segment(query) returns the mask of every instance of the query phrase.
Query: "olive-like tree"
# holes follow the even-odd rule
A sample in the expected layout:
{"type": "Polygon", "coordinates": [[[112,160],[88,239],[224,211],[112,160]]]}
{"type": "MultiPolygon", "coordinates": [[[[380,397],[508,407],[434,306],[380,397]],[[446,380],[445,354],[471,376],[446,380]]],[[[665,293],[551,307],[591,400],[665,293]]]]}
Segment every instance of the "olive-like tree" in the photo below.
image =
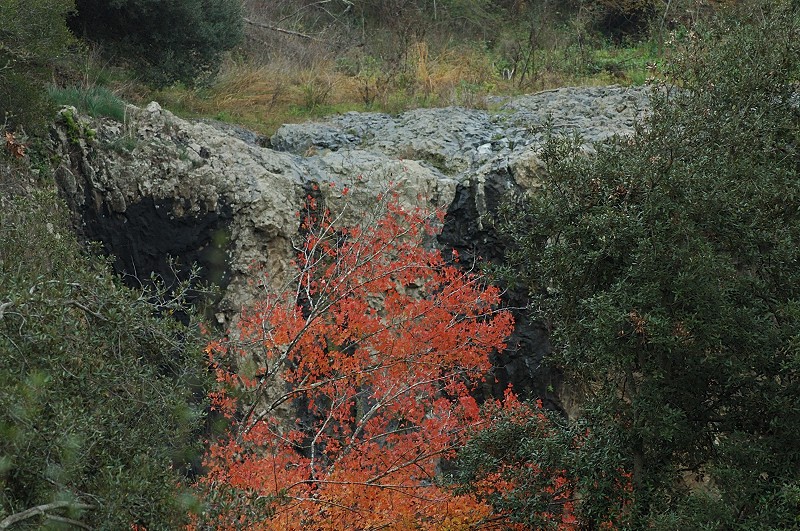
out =
{"type": "Polygon", "coordinates": [[[178,297],[160,297],[157,289],[132,290],[123,286],[106,259],[86,257],[66,222],[66,207],[52,193],[35,192],[26,197],[0,198],[0,340],[0,529],[39,529],[45,526],[118,530],[141,526],[148,529],[177,529],[185,522],[192,497],[178,485],[188,483],[183,473],[197,456],[204,409],[202,397],[208,378],[197,327],[180,323],[170,315],[175,311],[186,312],[178,297]]]}
{"type": "MultiPolygon", "coordinates": [[[[549,171],[540,190],[508,212],[506,226],[514,243],[510,257],[519,282],[530,287],[539,316],[551,326],[554,353],[550,361],[562,367],[582,400],[581,422],[590,445],[561,444],[562,458],[552,461],[552,445],[523,434],[521,443],[530,459],[572,464],[571,477],[577,477],[576,512],[585,525],[596,525],[609,520],[636,528],[795,528],[800,510],[800,333],[800,100],[797,93],[800,76],[800,12],[796,2],[759,2],[688,34],[675,50],[668,82],[654,91],[652,116],[632,135],[599,147],[596,156],[587,156],[578,142],[552,141],[543,152],[549,171]],[[593,496],[618,469],[631,474],[631,496],[593,496]],[[582,461],[568,458],[575,451],[584,454],[582,461]]],[[[486,473],[476,453],[464,464],[477,474],[486,473]]],[[[484,435],[473,442],[490,455],[492,438],[484,435]]],[[[620,495],[628,483],[617,482],[620,495]]]]}
{"type": "Polygon", "coordinates": [[[0,130],[16,130],[21,127],[30,130],[42,129],[48,118],[49,109],[44,84],[52,75],[54,64],[63,57],[74,40],[66,25],[66,17],[74,7],[74,0],[4,0],[0,5],[0,130]]]}

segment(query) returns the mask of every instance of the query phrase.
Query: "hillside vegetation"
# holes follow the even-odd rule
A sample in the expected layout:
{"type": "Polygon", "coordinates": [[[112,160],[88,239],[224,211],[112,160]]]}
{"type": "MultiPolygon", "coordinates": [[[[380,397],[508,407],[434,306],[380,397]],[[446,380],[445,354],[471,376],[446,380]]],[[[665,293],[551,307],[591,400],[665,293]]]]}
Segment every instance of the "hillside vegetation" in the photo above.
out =
{"type": "Polygon", "coordinates": [[[4,149],[0,159],[0,529],[380,529],[790,529],[800,527],[800,304],[800,6],[796,1],[710,2],[682,0],[344,0],[308,1],[144,0],[10,0],[0,3],[0,96],[4,149]],[[304,240],[297,245],[297,282],[252,304],[233,331],[205,330],[188,300],[199,301],[199,286],[116,276],[94,247],[77,241],[68,209],[56,194],[46,131],[57,104],[125,122],[125,102],[157,99],[179,113],[240,123],[269,134],[280,123],[351,109],[397,112],[418,105],[487,105],[485,95],[534,91],[562,84],[643,83],[649,77],[654,86],[652,114],[630,137],[610,139],[589,154],[579,138],[550,138],[540,153],[547,167],[538,193],[514,198],[486,223],[506,242],[505,264],[489,270],[461,267],[458,253],[428,248],[443,215],[401,208],[387,193],[365,214],[365,227],[337,227],[312,186],[298,222],[304,240]],[[478,405],[476,389],[493,350],[502,349],[514,321],[490,279],[530,298],[529,312],[549,329],[553,352],[546,362],[564,373],[572,409],[546,412],[535,397],[516,397],[513,388],[478,405]],[[269,384],[288,383],[276,397],[269,384]]]}
{"type": "MultiPolygon", "coordinates": [[[[346,110],[376,110],[396,112],[419,106],[486,106],[484,96],[536,91],[559,86],[588,84],[641,83],[656,75],[668,41],[714,13],[718,2],[679,0],[546,0],[531,2],[517,0],[311,1],[295,0],[237,2],[182,0],[165,5],[154,0],[127,0],[110,3],[72,0],[20,2],[15,0],[0,5],[4,89],[0,109],[8,124],[41,121],[47,114],[42,84],[50,84],[56,90],[92,90],[98,85],[131,102],[146,103],[154,98],[168,108],[190,116],[204,116],[243,124],[265,134],[274,131],[280,124],[346,110]]],[[[55,97],[59,104],[69,102],[69,97],[55,97]]]]}
{"type": "Polygon", "coordinates": [[[522,283],[532,294],[531,310],[551,328],[552,361],[564,370],[579,407],[570,421],[556,416],[549,428],[512,416],[474,439],[462,456],[462,481],[471,487],[490,477],[511,483],[516,489],[491,494],[489,499],[529,527],[550,527],[543,514],[555,512],[559,497],[552,495],[552,479],[535,470],[565,470],[564,501],[575,502],[580,522],[599,525],[605,522],[632,529],[792,529],[800,526],[800,408],[800,335],[798,264],[800,260],[800,13],[787,5],[770,5],[700,26],[674,57],[668,74],[675,83],[654,96],[652,117],[632,137],[604,143],[593,158],[584,156],[578,141],[553,138],[541,153],[549,169],[539,192],[506,207],[500,223],[511,241],[506,267],[510,283],[522,283]]]}

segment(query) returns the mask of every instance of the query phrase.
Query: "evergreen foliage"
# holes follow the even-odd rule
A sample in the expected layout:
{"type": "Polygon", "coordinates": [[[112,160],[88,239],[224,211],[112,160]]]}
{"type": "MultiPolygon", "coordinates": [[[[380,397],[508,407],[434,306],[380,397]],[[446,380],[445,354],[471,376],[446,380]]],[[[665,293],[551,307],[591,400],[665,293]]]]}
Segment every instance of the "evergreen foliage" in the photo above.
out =
{"type": "Polygon", "coordinates": [[[177,529],[185,519],[191,498],[180,492],[181,472],[195,457],[203,403],[192,394],[203,393],[207,376],[196,327],[182,325],[169,316],[173,311],[186,311],[179,299],[166,299],[158,289],[135,291],[122,287],[106,260],[83,256],[65,221],[66,207],[51,193],[37,192],[28,197],[4,200],[0,215],[0,529],[18,517],[13,529],[26,529],[66,522],[70,526],[89,526],[94,529],[130,529],[133,523],[152,529],[177,529]],[[51,507],[37,515],[24,512],[41,505],[51,507]]]}
{"type": "Polygon", "coordinates": [[[74,0],[3,0],[0,4],[0,129],[17,129],[20,125],[27,126],[32,130],[43,127],[48,113],[48,104],[44,84],[51,74],[54,63],[63,57],[74,40],[66,25],[66,16],[74,7],[74,0]]]}
{"type": "Polygon", "coordinates": [[[102,45],[109,51],[130,62],[145,79],[157,85],[164,85],[179,81],[190,84],[216,71],[224,52],[238,44],[243,36],[241,3],[237,0],[178,0],[167,2],[156,0],[77,0],[77,12],[69,23],[77,34],[102,45]]]}
{"type": "Polygon", "coordinates": [[[617,528],[625,524],[625,509],[631,502],[631,474],[620,467],[622,446],[613,439],[613,434],[588,429],[589,425],[585,418],[571,422],[556,412],[544,410],[540,404],[527,404],[516,401],[508,394],[503,409],[492,403],[484,406],[484,414],[493,419],[491,427],[475,433],[468,445],[459,452],[458,464],[449,479],[461,486],[457,492],[474,494],[481,500],[491,504],[494,510],[493,522],[503,519],[515,529],[576,529],[579,523],[589,521],[601,524],[601,528],[617,528]]]}
{"type": "MultiPolygon", "coordinates": [[[[586,156],[579,139],[550,141],[543,154],[549,169],[542,190],[506,211],[506,227],[513,242],[509,268],[533,293],[538,316],[553,327],[554,362],[570,376],[571,392],[582,394],[581,419],[597,452],[573,466],[572,474],[588,478],[577,491],[578,512],[586,525],[601,525],[608,508],[593,496],[600,472],[609,478],[616,469],[630,471],[633,490],[630,504],[618,505],[618,520],[633,528],[696,528],[782,529],[800,526],[800,334],[800,96],[800,13],[787,2],[762,2],[689,33],[677,49],[669,84],[654,91],[654,114],[634,135],[600,146],[596,156],[586,156]],[[597,459],[604,448],[613,448],[617,459],[597,459]]],[[[491,455],[492,435],[483,434],[465,455],[466,481],[479,477],[484,455],[491,455]]],[[[550,446],[523,432],[519,444],[532,446],[526,457],[535,463],[550,446]]],[[[562,444],[563,463],[574,449],[562,444]]]]}

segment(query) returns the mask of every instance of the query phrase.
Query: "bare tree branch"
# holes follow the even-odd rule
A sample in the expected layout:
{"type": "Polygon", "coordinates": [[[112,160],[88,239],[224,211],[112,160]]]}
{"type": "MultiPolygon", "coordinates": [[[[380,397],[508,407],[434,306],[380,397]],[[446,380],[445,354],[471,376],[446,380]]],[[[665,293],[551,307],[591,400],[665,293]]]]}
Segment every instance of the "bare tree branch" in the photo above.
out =
{"type": "Polygon", "coordinates": [[[313,41],[319,41],[319,39],[307,34],[267,24],[254,21],[247,18],[243,18],[244,22],[254,26],[298,37],[313,41]]]}
{"type": "Polygon", "coordinates": [[[64,523],[83,529],[91,530],[91,527],[83,523],[76,520],[64,517],[54,515],[46,514],[45,518],[52,521],[64,523]]]}
{"type": "MultiPolygon", "coordinates": [[[[0,521],[0,529],[7,529],[11,526],[21,521],[37,516],[43,516],[47,518],[54,518],[47,512],[57,509],[71,508],[76,509],[94,509],[94,506],[81,503],[77,503],[69,501],[62,501],[39,505],[11,515],[0,521]]],[[[76,521],[70,520],[70,523],[89,529],[88,527],[76,521]]],[[[55,517],[60,520],[62,517],[55,517]]]]}

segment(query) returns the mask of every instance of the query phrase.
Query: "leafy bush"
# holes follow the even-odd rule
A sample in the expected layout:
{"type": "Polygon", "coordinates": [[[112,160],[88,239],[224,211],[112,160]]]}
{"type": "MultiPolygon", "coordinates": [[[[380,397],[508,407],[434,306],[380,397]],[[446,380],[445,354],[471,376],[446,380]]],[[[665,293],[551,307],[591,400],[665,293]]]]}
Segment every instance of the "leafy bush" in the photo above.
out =
{"type": "Polygon", "coordinates": [[[37,528],[45,521],[107,529],[128,529],[135,523],[151,529],[178,528],[184,520],[191,498],[178,489],[186,466],[195,458],[197,434],[203,403],[192,398],[193,390],[202,393],[207,379],[195,326],[185,326],[166,316],[183,308],[168,302],[155,290],[132,291],[122,286],[105,260],[84,256],[67,228],[65,208],[52,194],[39,192],[25,198],[5,199],[0,210],[0,528],[18,519],[15,529],[37,528]],[[29,511],[43,505],[43,512],[29,511]]]}
{"type": "Polygon", "coordinates": [[[491,504],[494,510],[492,521],[502,518],[525,529],[574,529],[581,520],[599,522],[602,530],[625,525],[627,508],[630,503],[631,476],[618,464],[623,461],[619,447],[609,433],[601,433],[589,429],[586,419],[570,422],[558,413],[544,410],[541,403],[521,403],[508,392],[502,407],[495,403],[484,404],[484,416],[493,419],[491,428],[478,430],[460,452],[450,480],[461,485],[457,492],[474,494],[479,499],[491,504]]]}
{"type": "MultiPolygon", "coordinates": [[[[571,378],[572,392],[582,392],[582,423],[621,454],[606,474],[619,467],[631,473],[633,492],[626,516],[632,528],[794,528],[799,524],[800,439],[800,268],[800,105],[798,98],[800,43],[800,12],[788,2],[760,2],[690,33],[677,49],[670,72],[672,84],[655,91],[653,116],[632,136],[599,147],[596,157],[585,156],[578,141],[551,141],[542,153],[549,170],[542,191],[508,210],[505,223],[513,242],[510,267],[535,294],[534,306],[553,328],[554,362],[571,378]]],[[[588,525],[599,525],[602,507],[592,500],[592,484],[586,484],[576,495],[578,515],[588,525]]],[[[520,444],[548,449],[533,437],[523,437],[520,444]]]]}
{"type": "Polygon", "coordinates": [[[141,75],[156,85],[165,85],[177,81],[192,83],[216,70],[224,53],[242,40],[242,15],[240,2],[236,0],[176,0],[168,2],[157,0],[116,0],[111,2],[99,0],[77,0],[77,13],[70,21],[70,26],[79,34],[106,47],[134,65],[141,75]]]}

